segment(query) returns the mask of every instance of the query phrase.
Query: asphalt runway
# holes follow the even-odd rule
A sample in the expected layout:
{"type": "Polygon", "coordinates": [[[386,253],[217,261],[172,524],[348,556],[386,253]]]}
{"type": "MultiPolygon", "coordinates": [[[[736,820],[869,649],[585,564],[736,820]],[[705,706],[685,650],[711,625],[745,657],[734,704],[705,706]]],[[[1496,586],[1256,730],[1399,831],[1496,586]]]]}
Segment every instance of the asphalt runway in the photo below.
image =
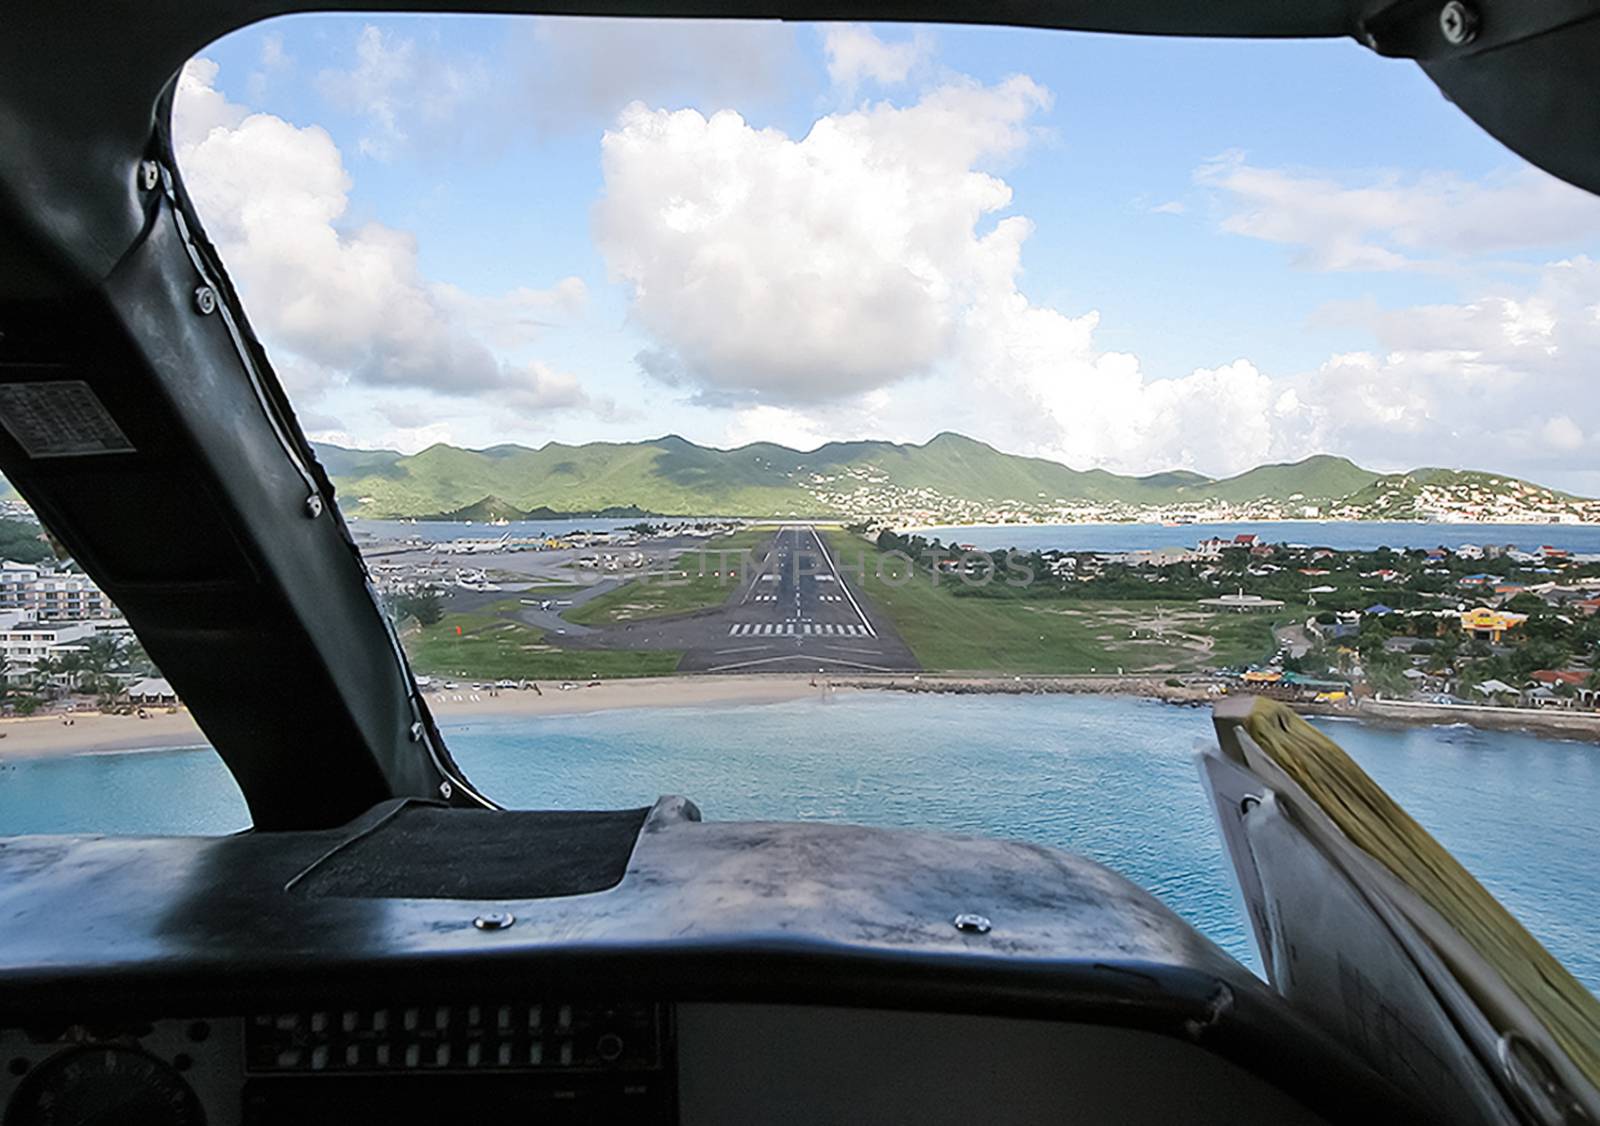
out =
{"type": "Polygon", "coordinates": [[[572,648],[660,648],[684,650],[679,672],[790,672],[837,673],[916,670],[921,667],[886,617],[866,599],[848,567],[841,568],[814,527],[798,526],[783,528],[735,579],[728,599],[721,607],[663,620],[628,623],[561,639],[572,648]]]}

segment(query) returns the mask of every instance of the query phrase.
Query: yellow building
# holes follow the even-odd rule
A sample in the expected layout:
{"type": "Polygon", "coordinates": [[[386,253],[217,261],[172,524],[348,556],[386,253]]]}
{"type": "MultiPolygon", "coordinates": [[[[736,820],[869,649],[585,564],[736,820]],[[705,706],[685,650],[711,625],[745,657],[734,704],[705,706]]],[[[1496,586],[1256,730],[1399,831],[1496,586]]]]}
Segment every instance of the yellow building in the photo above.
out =
{"type": "Polygon", "coordinates": [[[1527,615],[1514,613],[1482,607],[1477,607],[1460,613],[1461,630],[1474,637],[1498,643],[1502,638],[1504,633],[1526,621],[1527,615]]]}

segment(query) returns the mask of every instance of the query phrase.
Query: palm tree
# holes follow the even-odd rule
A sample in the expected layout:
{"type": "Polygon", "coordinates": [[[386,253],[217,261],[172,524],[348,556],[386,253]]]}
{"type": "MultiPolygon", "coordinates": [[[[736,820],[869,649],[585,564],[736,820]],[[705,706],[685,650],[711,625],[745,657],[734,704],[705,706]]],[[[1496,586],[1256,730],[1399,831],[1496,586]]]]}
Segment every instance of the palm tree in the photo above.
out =
{"type": "Polygon", "coordinates": [[[79,679],[84,667],[82,655],[72,652],[65,652],[55,661],[57,672],[63,676],[65,688],[70,692],[77,690],[79,679]]]}
{"type": "Polygon", "coordinates": [[[116,635],[100,633],[92,637],[85,643],[84,658],[86,666],[100,672],[108,671],[123,659],[126,642],[116,635]]]}
{"type": "Polygon", "coordinates": [[[80,660],[82,669],[89,675],[80,679],[80,687],[87,691],[106,693],[111,671],[123,669],[126,664],[127,641],[115,635],[99,634],[88,640],[80,660]]]}
{"type": "Polygon", "coordinates": [[[159,675],[154,664],[137,638],[116,638],[111,638],[119,647],[119,670],[146,676],[159,675]]]}
{"type": "Polygon", "coordinates": [[[61,671],[59,660],[48,656],[42,656],[33,664],[30,676],[31,688],[36,692],[42,689],[48,690],[51,678],[61,671]]]}

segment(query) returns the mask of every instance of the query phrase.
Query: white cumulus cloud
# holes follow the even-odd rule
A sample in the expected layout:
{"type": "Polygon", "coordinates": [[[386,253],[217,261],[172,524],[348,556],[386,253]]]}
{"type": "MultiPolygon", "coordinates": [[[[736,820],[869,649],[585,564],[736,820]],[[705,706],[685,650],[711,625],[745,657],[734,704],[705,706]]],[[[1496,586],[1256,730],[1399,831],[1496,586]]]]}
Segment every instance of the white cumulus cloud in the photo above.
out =
{"type": "Polygon", "coordinates": [[[437,131],[449,126],[461,110],[489,91],[492,79],[483,60],[469,56],[450,56],[419,43],[415,38],[398,35],[368,24],[357,34],[353,62],[346,68],[327,68],[318,75],[317,87],[335,105],[365,117],[371,128],[358,142],[361,154],[380,160],[391,159],[412,140],[411,131],[417,127],[437,131]]]}
{"type": "Polygon", "coordinates": [[[961,429],[1010,450],[1139,472],[1185,464],[1213,470],[1243,468],[1292,447],[1287,438],[1304,424],[1304,410],[1245,360],[1171,379],[1149,379],[1133,355],[1103,351],[1094,342],[1098,313],[1069,314],[1033,303],[1019,288],[1022,251],[1033,224],[1011,213],[1012,188],[991,169],[1028,145],[1032,117],[1051,102],[1047,90],[1020,75],[992,87],[961,80],[930,90],[904,109],[886,103],[819,118],[803,138],[752,126],[736,114],[628,107],[602,141],[605,194],[595,211],[596,238],[613,274],[632,290],[634,317],[658,342],[640,361],[647,373],[739,407],[729,439],[880,435],[915,441],[943,428],[961,429]]]}
{"type": "Polygon", "coordinates": [[[1219,191],[1226,214],[1221,224],[1226,231],[1295,248],[1300,262],[1320,270],[1396,270],[1436,264],[1443,260],[1566,243],[1600,232],[1600,199],[1529,166],[1472,180],[1449,172],[1407,176],[1389,173],[1354,183],[1330,175],[1255,166],[1235,152],[1202,166],[1195,174],[1199,184],[1219,191]]]}
{"type": "MultiPolygon", "coordinates": [[[[1582,489],[1575,468],[1600,464],[1600,400],[1592,392],[1592,357],[1600,352],[1600,263],[1571,256],[1463,291],[1462,299],[1383,310],[1373,297],[1347,303],[1336,327],[1360,337],[1309,372],[1265,372],[1247,356],[1251,342],[1159,379],[1131,352],[1103,348],[1099,312],[1053,307],[1028,295],[1024,263],[1033,223],[1017,209],[1005,169],[1026,155],[1051,94],[1023,75],[990,85],[954,78],[915,94],[821,115],[803,132],[758,127],[740,113],[686,108],[671,92],[691,84],[708,51],[740,56],[732,93],[707,105],[757,102],[772,82],[759,59],[788,59],[790,31],[775,25],[717,25],[708,48],[680,57],[661,48],[692,37],[679,26],[537,21],[521,45],[553,59],[568,47],[597,71],[551,70],[546,110],[570,123],[603,111],[610,122],[599,145],[604,189],[591,214],[595,244],[629,300],[629,327],[647,338],[639,368],[696,401],[728,409],[707,416],[729,444],[765,439],[800,447],[865,436],[916,442],[953,428],[1013,451],[1132,473],[1183,467],[1219,474],[1326,450],[1387,470],[1423,464],[1488,465],[1582,489]]],[[[287,384],[300,396],[345,383],[373,389],[383,441],[407,449],[483,429],[483,403],[527,414],[569,407],[616,419],[572,376],[525,357],[548,325],[574,316],[590,298],[580,278],[484,296],[423,276],[410,232],[349,220],[350,170],[328,133],[231,103],[217,88],[215,64],[200,59],[181,75],[173,119],[183,172],[287,384]]],[[[1357,176],[1259,167],[1233,153],[1195,174],[1231,233],[1284,245],[1317,270],[1398,270],[1480,265],[1487,255],[1566,243],[1600,232],[1600,203],[1530,168],[1474,179],[1449,174],[1357,176]]],[[[419,108],[406,84],[434,64],[411,42],[372,31],[351,69],[323,89],[367,114],[374,151],[399,145],[452,106],[449,83],[438,110],[419,108]]],[[[919,82],[925,55],[920,40],[891,43],[850,24],[823,33],[834,90],[919,82]]],[[[1184,200],[1147,209],[1181,215],[1184,200]]]]}
{"type": "Polygon", "coordinates": [[[1024,144],[1026,116],[1049,100],[1046,92],[1027,78],[989,87],[967,84],[941,88],[905,110],[889,106],[821,118],[800,141],[774,129],[756,129],[730,110],[706,118],[694,110],[667,111],[631,104],[601,141],[605,192],[595,211],[596,240],[614,276],[630,287],[635,316],[663,345],[646,369],[710,390],[784,402],[814,401],[884,385],[924,371],[949,354],[960,309],[1014,254],[1027,223],[1013,216],[980,233],[979,223],[1011,202],[1007,184],[973,166],[981,159],[1006,155],[1024,144]]]}
{"type": "Polygon", "coordinates": [[[523,413],[592,405],[575,378],[535,361],[508,362],[494,348],[525,343],[544,317],[572,311],[585,299],[581,279],[567,278],[548,291],[522,289],[483,298],[423,277],[411,233],[374,222],[351,228],[342,226],[352,182],[337,146],[325,131],[233,105],[215,88],[216,65],[202,58],[189,64],[180,80],[174,110],[175,148],[194,202],[289,385],[306,392],[332,382],[429,389],[456,396],[491,393],[502,407],[523,413]]]}
{"type": "MultiPolygon", "coordinates": [[[[929,90],[904,108],[885,103],[820,117],[802,137],[753,127],[738,115],[629,106],[602,141],[605,193],[595,212],[596,238],[613,274],[631,290],[633,319],[655,338],[641,366],[703,399],[735,406],[726,438],[814,444],[824,436],[923,440],[940,429],[957,429],[1013,451],[1132,473],[1185,466],[1216,475],[1321,452],[1340,452],[1386,470],[1422,464],[1493,465],[1560,479],[1596,445],[1600,403],[1589,391],[1591,357],[1600,353],[1600,267],[1584,257],[1547,263],[1528,287],[1491,286],[1466,301],[1388,310],[1359,305],[1344,327],[1366,332],[1377,346],[1333,355],[1312,371],[1267,373],[1245,356],[1221,357],[1174,377],[1152,378],[1136,355],[1099,346],[1100,314],[1039,304],[1022,289],[1024,251],[1032,229],[995,166],[1024,152],[1049,93],[1021,76],[992,87],[960,81],[929,90]]],[[[1230,156],[1200,176],[1231,203],[1230,230],[1295,246],[1321,269],[1391,268],[1534,246],[1600,227],[1600,204],[1531,169],[1478,181],[1439,176],[1358,186],[1253,167],[1230,156]]]]}
{"type": "Polygon", "coordinates": [[[887,86],[905,82],[915,67],[926,61],[932,52],[932,44],[926,33],[919,33],[910,39],[898,42],[886,42],[864,24],[828,24],[821,30],[829,81],[847,91],[853,91],[865,81],[887,86]]]}
{"type": "Polygon", "coordinates": [[[1548,419],[1540,431],[1540,438],[1554,449],[1563,453],[1567,453],[1581,449],[1584,445],[1585,439],[1584,430],[1568,415],[1558,415],[1548,419]]]}
{"type": "Polygon", "coordinates": [[[1308,442],[1390,467],[1423,463],[1465,466],[1499,465],[1532,475],[1567,475],[1600,463],[1600,399],[1593,394],[1593,357],[1600,353],[1600,263],[1581,257],[1546,263],[1526,290],[1498,290],[1455,304],[1438,304],[1370,314],[1368,323],[1380,350],[1337,355],[1298,381],[1301,400],[1315,404],[1308,442]]]}

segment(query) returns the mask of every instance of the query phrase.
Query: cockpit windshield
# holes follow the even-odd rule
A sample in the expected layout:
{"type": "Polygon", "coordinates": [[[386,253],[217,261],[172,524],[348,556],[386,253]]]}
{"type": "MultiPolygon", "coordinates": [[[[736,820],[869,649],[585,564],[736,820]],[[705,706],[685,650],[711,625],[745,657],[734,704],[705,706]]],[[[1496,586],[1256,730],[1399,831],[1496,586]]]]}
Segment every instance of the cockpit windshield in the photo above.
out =
{"type": "MultiPolygon", "coordinates": [[[[171,95],[171,138],[182,183],[307,434],[433,719],[473,785],[504,805],[607,809],[683,792],[720,818],[845,821],[1013,837],[1083,853],[1133,877],[1241,959],[1255,958],[1191,759],[1218,698],[1266,694],[1313,716],[1593,989],[1600,988],[1600,838],[1580,834],[1600,792],[1600,403],[1588,380],[1600,338],[1600,200],[1521,161],[1439,96],[1421,72],[1343,42],[1197,41],[958,26],[341,15],[276,18],[230,34],[187,62],[171,95]]],[[[0,832],[230,832],[250,824],[236,785],[114,606],[13,493],[0,523],[5,712],[0,735],[0,832]]],[[[27,410],[5,402],[0,420],[26,446],[27,410]]],[[[296,707],[293,676],[263,689],[296,707]]]]}

